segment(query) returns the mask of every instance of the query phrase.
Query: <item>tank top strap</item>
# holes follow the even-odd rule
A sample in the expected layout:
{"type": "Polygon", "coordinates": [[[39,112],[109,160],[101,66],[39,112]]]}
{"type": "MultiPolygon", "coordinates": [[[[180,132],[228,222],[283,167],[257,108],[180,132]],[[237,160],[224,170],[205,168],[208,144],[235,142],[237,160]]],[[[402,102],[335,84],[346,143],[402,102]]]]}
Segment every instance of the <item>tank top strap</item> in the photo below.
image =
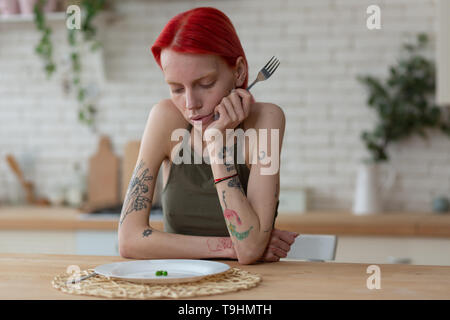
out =
{"type": "Polygon", "coordinates": [[[178,150],[178,155],[181,157],[183,157],[183,150],[190,150],[188,142],[189,141],[190,131],[192,127],[193,126],[189,123],[188,127],[186,129],[187,131],[183,137],[182,144],[181,142],[180,147],[178,150]]]}

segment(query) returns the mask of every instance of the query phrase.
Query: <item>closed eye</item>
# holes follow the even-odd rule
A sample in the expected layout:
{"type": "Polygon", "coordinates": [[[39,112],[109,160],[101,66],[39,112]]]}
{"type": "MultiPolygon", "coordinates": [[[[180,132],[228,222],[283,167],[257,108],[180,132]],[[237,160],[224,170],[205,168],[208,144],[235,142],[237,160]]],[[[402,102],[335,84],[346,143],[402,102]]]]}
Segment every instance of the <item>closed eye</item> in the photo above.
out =
{"type": "MultiPolygon", "coordinates": [[[[209,88],[213,87],[216,82],[215,81],[210,84],[204,85],[199,85],[203,88],[209,88]]],[[[179,89],[172,90],[172,93],[176,93],[177,94],[182,92],[183,90],[183,88],[179,88],[179,89]]]]}
{"type": "Polygon", "coordinates": [[[201,87],[206,88],[212,88],[210,87],[214,86],[215,82],[210,83],[212,84],[205,85],[201,85],[201,87]]]}
{"type": "Polygon", "coordinates": [[[184,88],[179,88],[181,89],[172,90],[172,93],[181,93],[183,89],[184,88]]]}

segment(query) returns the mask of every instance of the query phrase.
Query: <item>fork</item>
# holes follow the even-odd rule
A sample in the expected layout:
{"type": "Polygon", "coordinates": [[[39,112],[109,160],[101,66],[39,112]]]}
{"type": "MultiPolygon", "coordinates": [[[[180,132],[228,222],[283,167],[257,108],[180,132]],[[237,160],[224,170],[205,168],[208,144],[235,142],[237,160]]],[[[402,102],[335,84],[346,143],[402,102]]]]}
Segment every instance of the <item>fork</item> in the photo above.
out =
{"type": "MultiPolygon", "coordinates": [[[[255,80],[248,86],[246,90],[250,91],[251,87],[258,82],[266,80],[273,74],[280,64],[279,60],[274,56],[273,56],[259,72],[255,80]]],[[[214,119],[214,120],[218,120],[219,118],[219,114],[215,112],[214,119]]]]}
{"type": "Polygon", "coordinates": [[[267,63],[259,72],[255,80],[246,88],[248,92],[255,83],[266,80],[273,74],[280,64],[279,60],[274,56],[267,63]]]}

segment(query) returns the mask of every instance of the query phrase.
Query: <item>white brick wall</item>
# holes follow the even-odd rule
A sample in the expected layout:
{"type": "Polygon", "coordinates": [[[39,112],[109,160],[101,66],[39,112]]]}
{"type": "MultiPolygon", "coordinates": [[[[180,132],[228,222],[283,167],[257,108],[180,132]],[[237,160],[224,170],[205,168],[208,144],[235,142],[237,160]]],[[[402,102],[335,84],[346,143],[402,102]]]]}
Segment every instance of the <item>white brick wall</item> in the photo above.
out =
{"type": "MultiPolygon", "coordinates": [[[[436,2],[432,0],[307,0],[274,0],[158,1],[134,1],[116,1],[116,7],[123,18],[103,31],[105,80],[101,85],[101,96],[97,103],[99,110],[98,132],[110,136],[116,153],[122,157],[125,142],[141,137],[147,116],[153,103],[170,95],[149,49],[166,22],[177,13],[198,6],[214,6],[224,11],[234,23],[249,60],[251,81],[270,56],[275,55],[283,62],[272,79],[251,89],[257,100],[277,103],[284,109],[287,117],[287,126],[281,161],[282,187],[308,187],[311,191],[310,204],[312,209],[351,209],[358,161],[367,154],[359,137],[362,130],[372,128],[376,117],[366,105],[364,89],[354,78],[359,74],[387,75],[387,66],[394,62],[401,43],[422,31],[431,35],[434,44],[436,2]],[[366,7],[371,4],[381,5],[382,30],[370,31],[366,28],[366,7]]],[[[99,133],[93,133],[77,121],[75,100],[63,94],[60,73],[48,82],[33,49],[39,37],[32,22],[24,23],[0,23],[0,163],[0,201],[12,198],[16,180],[3,160],[6,153],[17,155],[23,166],[30,160],[31,166],[26,169],[27,178],[34,181],[39,195],[45,195],[53,186],[66,183],[73,163],[81,160],[85,171],[88,157],[95,151],[99,133]]],[[[429,211],[432,198],[440,194],[450,195],[450,140],[439,133],[431,133],[432,139],[427,143],[418,138],[413,138],[389,148],[392,166],[398,171],[398,179],[387,201],[386,210],[429,211]]],[[[66,31],[60,22],[54,21],[55,57],[60,61],[65,48],[66,31]]]]}

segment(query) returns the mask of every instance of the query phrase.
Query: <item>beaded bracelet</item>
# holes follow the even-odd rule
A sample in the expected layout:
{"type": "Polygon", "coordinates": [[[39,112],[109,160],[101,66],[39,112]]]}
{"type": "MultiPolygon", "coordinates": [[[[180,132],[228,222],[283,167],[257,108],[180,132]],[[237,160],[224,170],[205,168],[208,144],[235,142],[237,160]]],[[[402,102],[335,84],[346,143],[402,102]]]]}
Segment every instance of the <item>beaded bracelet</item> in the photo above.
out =
{"type": "Polygon", "coordinates": [[[214,180],[214,184],[216,184],[223,181],[234,177],[238,175],[238,173],[232,175],[231,176],[220,178],[214,180]]]}

